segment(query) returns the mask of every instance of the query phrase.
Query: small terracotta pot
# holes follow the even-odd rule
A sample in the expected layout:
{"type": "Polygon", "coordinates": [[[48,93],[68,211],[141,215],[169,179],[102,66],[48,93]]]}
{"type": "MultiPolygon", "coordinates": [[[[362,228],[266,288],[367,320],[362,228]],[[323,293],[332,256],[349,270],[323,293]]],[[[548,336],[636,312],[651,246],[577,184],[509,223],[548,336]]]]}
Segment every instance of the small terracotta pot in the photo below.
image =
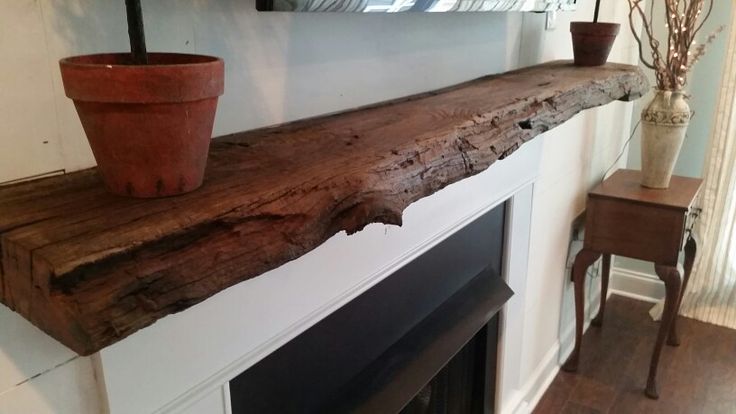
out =
{"type": "Polygon", "coordinates": [[[163,197],[189,192],[202,185],[218,98],[224,92],[224,64],[221,59],[208,56],[166,53],[148,53],[149,65],[131,65],[128,53],[112,53],[71,57],[60,60],[61,74],[66,94],[74,103],[98,165],[98,170],[109,190],[114,193],[134,197],[163,197]]]}
{"type": "Polygon", "coordinates": [[[580,66],[600,66],[606,63],[616,37],[620,29],[620,24],[614,23],[570,22],[570,30],[572,34],[574,61],[575,65],[580,66]]]}

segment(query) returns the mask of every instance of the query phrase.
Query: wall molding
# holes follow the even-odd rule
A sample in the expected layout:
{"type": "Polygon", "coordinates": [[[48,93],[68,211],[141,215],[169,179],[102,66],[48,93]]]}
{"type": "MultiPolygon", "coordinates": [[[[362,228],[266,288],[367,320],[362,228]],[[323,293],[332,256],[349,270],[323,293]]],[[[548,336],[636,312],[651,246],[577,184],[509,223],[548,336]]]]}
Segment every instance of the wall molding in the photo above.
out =
{"type": "MultiPolygon", "coordinates": [[[[502,410],[500,414],[528,414],[532,413],[560,370],[562,364],[571,353],[574,345],[574,320],[562,326],[560,337],[548,351],[525,382],[521,392],[515,399],[514,403],[508,405],[508,409],[502,410]]],[[[591,299],[586,301],[584,333],[588,330],[591,321],[600,304],[600,290],[596,288],[591,299]]],[[[610,299],[611,293],[610,288],[608,296],[610,299]]]]}
{"type": "Polygon", "coordinates": [[[495,404],[497,411],[502,411],[503,407],[517,404],[522,385],[521,370],[523,358],[522,351],[524,338],[526,298],[531,236],[532,212],[534,201],[534,181],[514,194],[508,204],[506,220],[506,232],[504,266],[503,272],[505,281],[515,293],[505,305],[500,314],[500,333],[498,345],[498,355],[497,378],[495,404]]]}
{"type": "Polygon", "coordinates": [[[540,363],[539,363],[526,383],[522,391],[523,397],[519,403],[509,414],[528,414],[532,412],[560,370],[561,365],[559,362],[560,341],[557,341],[547,352],[540,363]]]}
{"type": "Polygon", "coordinates": [[[664,297],[664,284],[657,276],[649,273],[636,271],[619,267],[613,267],[611,271],[610,288],[610,292],[617,295],[647,302],[655,303],[664,297]]]}
{"type": "MultiPolygon", "coordinates": [[[[521,393],[515,396],[513,403],[508,405],[513,408],[501,412],[505,414],[528,414],[532,412],[559,372],[562,363],[572,351],[574,344],[574,322],[568,323],[561,329],[560,339],[551,347],[526,381],[521,393]]],[[[658,302],[663,296],[664,286],[657,276],[648,273],[635,271],[618,267],[612,267],[609,291],[607,297],[616,295],[653,303],[658,302]]],[[[592,300],[586,301],[584,333],[588,330],[591,321],[600,304],[600,290],[596,289],[592,300]]]]}

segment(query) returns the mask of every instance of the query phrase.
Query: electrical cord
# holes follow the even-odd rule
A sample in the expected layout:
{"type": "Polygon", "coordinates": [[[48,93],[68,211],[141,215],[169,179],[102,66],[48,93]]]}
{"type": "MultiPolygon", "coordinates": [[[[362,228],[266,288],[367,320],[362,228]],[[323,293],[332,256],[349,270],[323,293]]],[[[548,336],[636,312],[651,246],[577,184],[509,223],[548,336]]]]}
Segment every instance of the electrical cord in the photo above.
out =
{"type": "Polygon", "coordinates": [[[620,152],[615,160],[604,173],[600,181],[603,182],[607,176],[610,171],[615,167],[620,160],[623,155],[627,150],[630,143],[634,137],[639,126],[642,120],[638,120],[633,129],[630,136],[625,143],[620,152]]]}
{"type": "MultiPolygon", "coordinates": [[[[620,152],[615,160],[609,167],[602,176],[601,181],[602,182],[604,181],[608,174],[617,164],[621,158],[628,148],[629,145],[635,135],[637,130],[641,123],[641,119],[639,119],[632,130],[630,137],[628,138],[620,152]]],[[[692,110],[690,121],[695,118],[696,113],[692,110]]],[[[687,134],[685,138],[687,140],[687,134]]]]}

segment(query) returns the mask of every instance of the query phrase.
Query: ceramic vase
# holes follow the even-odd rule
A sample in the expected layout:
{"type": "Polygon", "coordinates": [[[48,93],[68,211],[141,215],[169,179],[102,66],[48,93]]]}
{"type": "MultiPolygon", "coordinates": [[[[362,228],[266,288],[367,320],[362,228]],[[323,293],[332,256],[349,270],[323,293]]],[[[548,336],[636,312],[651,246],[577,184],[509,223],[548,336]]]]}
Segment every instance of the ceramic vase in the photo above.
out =
{"type": "Polygon", "coordinates": [[[691,112],[684,93],[680,91],[667,91],[657,90],[653,99],[650,103],[642,112],[642,138],[641,142],[642,186],[657,189],[665,189],[669,187],[671,177],[684,140],[691,116],[691,112]]]}

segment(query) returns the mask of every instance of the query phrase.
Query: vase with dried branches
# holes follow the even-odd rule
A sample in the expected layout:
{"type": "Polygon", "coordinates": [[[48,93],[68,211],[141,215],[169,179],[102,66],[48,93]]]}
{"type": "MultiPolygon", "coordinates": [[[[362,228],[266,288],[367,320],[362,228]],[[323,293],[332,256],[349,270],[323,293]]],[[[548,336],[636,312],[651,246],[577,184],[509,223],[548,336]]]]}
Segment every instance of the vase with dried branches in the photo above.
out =
{"type": "Polygon", "coordinates": [[[224,65],[221,59],[208,56],[173,53],[148,53],[146,47],[141,0],[125,0],[131,52],[109,53],[69,57],[59,62],[66,95],[73,101],[98,166],[98,172],[110,192],[131,197],[160,197],[180,194],[194,190],[202,184],[218,98],[224,92],[224,65]]]}
{"type": "Polygon", "coordinates": [[[616,23],[611,23],[599,22],[599,17],[601,0],[596,0],[593,22],[571,22],[570,29],[572,35],[574,60],[575,65],[580,66],[599,66],[606,63],[616,37],[620,29],[620,24],[616,23]]]}
{"type": "Polygon", "coordinates": [[[641,64],[653,70],[656,78],[656,89],[654,97],[642,112],[642,180],[641,184],[646,187],[658,189],[667,189],[684,140],[691,116],[691,112],[685,91],[689,73],[695,63],[705,54],[706,46],[712,42],[722,27],[710,34],[704,42],[698,43],[697,37],[713,10],[714,0],[670,0],[650,1],[648,8],[644,4],[644,0],[628,0],[630,9],[629,16],[631,30],[639,46],[641,64]],[[659,39],[654,31],[657,13],[663,13],[666,39],[659,39]],[[641,22],[641,34],[637,29],[636,20],[641,22]],[[654,4],[660,4],[662,11],[654,4]]]}

